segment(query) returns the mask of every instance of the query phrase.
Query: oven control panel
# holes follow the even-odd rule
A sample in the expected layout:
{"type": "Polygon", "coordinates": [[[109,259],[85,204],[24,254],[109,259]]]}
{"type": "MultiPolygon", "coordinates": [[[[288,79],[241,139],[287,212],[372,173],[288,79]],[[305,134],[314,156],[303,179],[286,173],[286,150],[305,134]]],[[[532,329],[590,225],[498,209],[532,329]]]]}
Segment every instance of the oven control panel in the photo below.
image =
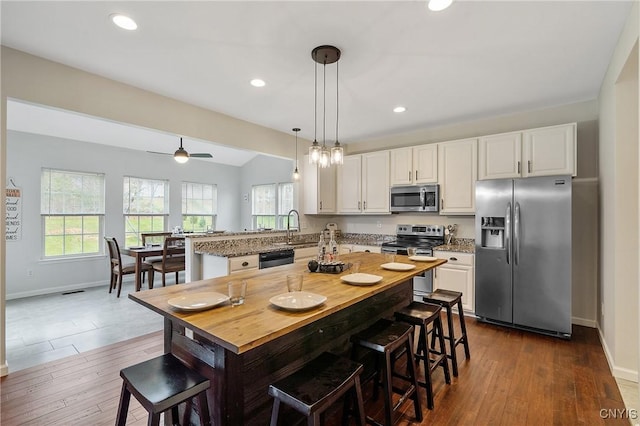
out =
{"type": "Polygon", "coordinates": [[[444,238],[444,225],[415,225],[417,224],[409,225],[400,224],[396,226],[396,233],[398,236],[405,235],[409,235],[425,237],[429,237],[444,238]]]}

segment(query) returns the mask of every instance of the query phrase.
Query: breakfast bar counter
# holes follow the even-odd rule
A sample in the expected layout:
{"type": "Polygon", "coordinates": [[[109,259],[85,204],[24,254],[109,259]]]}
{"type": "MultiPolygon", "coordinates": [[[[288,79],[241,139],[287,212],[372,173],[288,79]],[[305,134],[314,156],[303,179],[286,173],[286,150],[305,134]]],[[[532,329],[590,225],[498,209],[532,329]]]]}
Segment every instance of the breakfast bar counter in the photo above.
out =
{"type": "Polygon", "coordinates": [[[268,424],[271,400],[267,393],[268,385],[293,372],[324,351],[346,354],[350,336],[370,325],[380,318],[392,316],[397,308],[407,305],[412,298],[412,277],[443,264],[447,261],[413,262],[405,256],[398,256],[396,262],[415,265],[415,268],[405,271],[384,270],[380,265],[385,263],[384,255],[373,253],[353,253],[342,256],[344,262],[361,262],[360,272],[382,276],[381,282],[371,285],[353,285],[344,283],[340,277],[350,274],[349,270],[339,274],[309,272],[306,261],[267,269],[241,272],[228,276],[133,293],[128,297],[165,317],[165,352],[171,352],[212,381],[208,394],[212,424],[217,425],[268,424]],[[207,292],[227,294],[227,283],[232,280],[247,280],[248,285],[244,304],[232,307],[228,301],[203,311],[182,311],[171,306],[168,301],[175,298],[207,292]],[[270,303],[270,298],[287,292],[286,274],[300,273],[304,275],[303,291],[326,297],[326,301],[318,306],[304,310],[288,310],[277,307],[270,303]]]}

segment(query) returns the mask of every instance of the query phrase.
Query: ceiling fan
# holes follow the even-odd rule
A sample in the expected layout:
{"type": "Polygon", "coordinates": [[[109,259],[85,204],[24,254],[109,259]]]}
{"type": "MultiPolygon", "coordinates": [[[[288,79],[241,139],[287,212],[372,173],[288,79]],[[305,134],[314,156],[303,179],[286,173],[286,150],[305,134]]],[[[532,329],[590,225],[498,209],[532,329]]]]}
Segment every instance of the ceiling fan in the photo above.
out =
{"type": "Polygon", "coordinates": [[[180,147],[176,150],[174,154],[165,153],[152,151],[146,151],[151,153],[165,155],[173,155],[174,159],[179,163],[186,163],[190,157],[197,158],[214,158],[210,153],[188,153],[183,147],[182,141],[182,137],[180,137],[180,147]]]}

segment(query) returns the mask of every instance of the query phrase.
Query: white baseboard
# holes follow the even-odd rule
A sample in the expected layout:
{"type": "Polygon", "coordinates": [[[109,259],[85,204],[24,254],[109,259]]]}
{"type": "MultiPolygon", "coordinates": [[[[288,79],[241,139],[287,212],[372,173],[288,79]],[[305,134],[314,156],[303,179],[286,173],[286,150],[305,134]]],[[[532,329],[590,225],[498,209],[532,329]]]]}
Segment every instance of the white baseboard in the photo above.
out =
{"type": "Polygon", "coordinates": [[[615,377],[620,378],[631,381],[637,383],[639,379],[638,372],[630,369],[620,367],[616,365],[613,360],[613,357],[608,347],[601,330],[599,324],[597,324],[597,328],[600,341],[604,351],[606,359],[610,368],[611,373],[615,377]]]}
{"type": "Polygon", "coordinates": [[[0,377],[2,377],[7,376],[9,372],[8,365],[5,360],[5,363],[1,365],[0,366],[0,377]]]}
{"type": "Polygon", "coordinates": [[[593,328],[597,328],[597,323],[595,320],[576,317],[572,317],[572,324],[588,327],[593,328]]]}
{"type": "Polygon", "coordinates": [[[15,299],[28,297],[37,296],[48,294],[59,293],[78,290],[86,288],[102,286],[109,286],[109,280],[99,281],[86,283],[82,283],[65,286],[54,287],[50,287],[45,289],[28,291],[8,294],[6,296],[6,300],[10,300],[15,299]]]}

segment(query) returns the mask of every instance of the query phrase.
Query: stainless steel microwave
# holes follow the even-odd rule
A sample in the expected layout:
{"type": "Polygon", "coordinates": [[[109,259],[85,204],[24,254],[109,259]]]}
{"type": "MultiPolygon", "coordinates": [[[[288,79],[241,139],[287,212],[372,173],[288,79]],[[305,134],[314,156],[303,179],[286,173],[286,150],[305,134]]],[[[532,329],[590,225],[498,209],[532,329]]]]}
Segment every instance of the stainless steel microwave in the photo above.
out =
{"type": "Polygon", "coordinates": [[[390,190],[390,208],[391,212],[438,212],[439,187],[436,183],[432,185],[394,186],[390,190]]]}

